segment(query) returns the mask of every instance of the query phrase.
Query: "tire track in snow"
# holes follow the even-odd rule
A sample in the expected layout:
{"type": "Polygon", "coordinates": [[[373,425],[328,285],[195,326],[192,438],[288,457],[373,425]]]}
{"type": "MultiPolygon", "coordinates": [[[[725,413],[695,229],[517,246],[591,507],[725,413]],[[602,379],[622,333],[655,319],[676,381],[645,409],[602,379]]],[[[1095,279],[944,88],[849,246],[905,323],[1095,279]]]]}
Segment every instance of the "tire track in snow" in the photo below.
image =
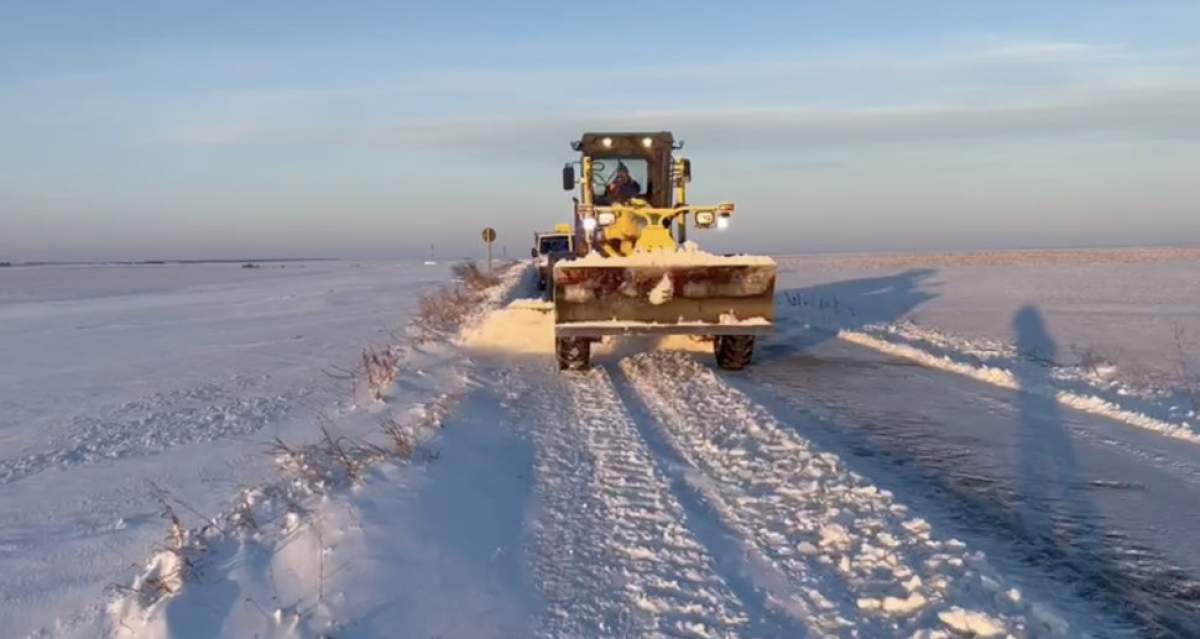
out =
{"type": "Polygon", "coordinates": [[[1041,636],[1066,634],[1065,622],[1047,608],[1025,602],[1018,591],[1008,588],[992,571],[982,553],[970,553],[960,541],[936,539],[926,521],[913,516],[886,491],[880,490],[846,469],[837,456],[814,450],[810,443],[784,427],[769,412],[720,380],[712,371],[683,354],[653,353],[626,358],[620,364],[632,387],[660,423],[677,452],[712,481],[701,490],[727,526],[745,538],[766,563],[785,576],[791,589],[771,593],[776,604],[823,634],[889,636],[950,629],[986,637],[1008,633],[1041,636]]]}
{"type": "MultiPolygon", "coordinates": [[[[534,574],[548,607],[539,631],[542,636],[656,636],[715,637],[737,636],[748,620],[742,605],[715,569],[713,559],[686,527],[683,509],[655,464],[650,451],[621,402],[606,371],[599,369],[579,374],[553,374],[546,383],[520,393],[534,398],[534,437],[538,454],[536,488],[541,504],[536,516],[534,574]]],[[[537,383],[544,374],[526,369],[521,376],[537,383]]],[[[514,379],[504,383],[525,385],[514,379]]]]}

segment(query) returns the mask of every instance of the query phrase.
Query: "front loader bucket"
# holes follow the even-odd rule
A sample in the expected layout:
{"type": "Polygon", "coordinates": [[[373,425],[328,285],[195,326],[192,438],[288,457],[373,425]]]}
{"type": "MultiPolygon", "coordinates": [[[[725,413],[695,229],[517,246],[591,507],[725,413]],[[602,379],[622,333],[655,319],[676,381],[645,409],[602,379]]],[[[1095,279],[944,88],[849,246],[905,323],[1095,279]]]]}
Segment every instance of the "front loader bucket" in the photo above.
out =
{"type": "Polygon", "coordinates": [[[770,332],[773,324],[773,300],[776,266],[771,258],[752,256],[724,257],[693,253],[675,253],[605,258],[596,255],[557,263],[554,268],[553,283],[556,337],[599,337],[607,335],[670,334],[723,335],[750,335],[770,332]]]}

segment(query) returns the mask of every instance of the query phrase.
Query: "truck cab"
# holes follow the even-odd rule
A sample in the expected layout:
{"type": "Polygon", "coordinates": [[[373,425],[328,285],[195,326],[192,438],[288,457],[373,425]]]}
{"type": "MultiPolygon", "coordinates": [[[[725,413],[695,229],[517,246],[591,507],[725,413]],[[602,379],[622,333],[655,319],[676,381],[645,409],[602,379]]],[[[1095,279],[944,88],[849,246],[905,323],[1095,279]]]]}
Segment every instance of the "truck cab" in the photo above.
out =
{"type": "Polygon", "coordinates": [[[537,269],[538,285],[538,291],[546,291],[551,280],[554,263],[563,258],[570,258],[575,256],[575,242],[574,231],[570,225],[560,224],[551,232],[535,233],[534,238],[534,246],[530,253],[537,269]]]}

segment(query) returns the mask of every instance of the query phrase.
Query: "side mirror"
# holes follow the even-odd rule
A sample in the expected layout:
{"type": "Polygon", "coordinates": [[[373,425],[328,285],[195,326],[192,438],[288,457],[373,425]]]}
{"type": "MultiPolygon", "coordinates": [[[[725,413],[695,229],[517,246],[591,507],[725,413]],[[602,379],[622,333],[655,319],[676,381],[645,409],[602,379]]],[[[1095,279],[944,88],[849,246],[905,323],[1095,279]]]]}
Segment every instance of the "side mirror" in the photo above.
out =
{"type": "Polygon", "coordinates": [[[539,257],[539,253],[537,248],[532,248],[531,251],[531,257],[537,259],[535,258],[539,257]]]}
{"type": "Polygon", "coordinates": [[[562,185],[564,191],[572,191],[575,187],[575,175],[573,165],[568,164],[563,167],[562,174],[562,185]]]}
{"type": "Polygon", "coordinates": [[[690,182],[692,177],[691,166],[690,159],[684,158],[682,161],[683,176],[686,181],[690,182]]]}

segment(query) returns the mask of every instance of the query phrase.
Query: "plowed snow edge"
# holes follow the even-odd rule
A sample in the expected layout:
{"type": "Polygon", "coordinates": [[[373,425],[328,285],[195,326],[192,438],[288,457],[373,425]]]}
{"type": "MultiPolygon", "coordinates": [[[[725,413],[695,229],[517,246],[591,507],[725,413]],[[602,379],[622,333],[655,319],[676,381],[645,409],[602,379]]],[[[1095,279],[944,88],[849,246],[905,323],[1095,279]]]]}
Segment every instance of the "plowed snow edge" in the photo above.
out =
{"type": "Polygon", "coordinates": [[[887,354],[903,358],[927,367],[963,375],[982,382],[1013,390],[1017,390],[1054,399],[1062,405],[1084,412],[1107,417],[1135,427],[1155,432],[1194,444],[1200,444],[1200,436],[1187,424],[1171,423],[1134,411],[1126,409],[1113,402],[1094,395],[1085,395],[1058,389],[1046,384],[1036,384],[1023,380],[1012,371],[1002,368],[974,365],[953,360],[947,356],[938,356],[909,345],[892,342],[860,331],[840,330],[837,335],[841,340],[887,354]]]}

